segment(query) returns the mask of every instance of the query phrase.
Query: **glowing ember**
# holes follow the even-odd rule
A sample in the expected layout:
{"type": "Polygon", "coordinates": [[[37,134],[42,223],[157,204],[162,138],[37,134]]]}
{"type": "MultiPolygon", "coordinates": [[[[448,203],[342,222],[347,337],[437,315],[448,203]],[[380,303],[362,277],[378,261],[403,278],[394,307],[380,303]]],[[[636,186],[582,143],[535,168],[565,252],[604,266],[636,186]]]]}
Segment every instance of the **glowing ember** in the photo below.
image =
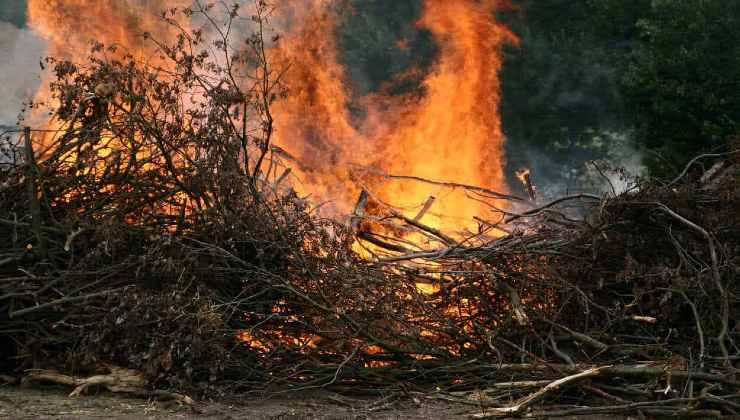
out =
{"type": "Polygon", "coordinates": [[[532,201],[536,201],[536,192],[537,192],[536,188],[532,182],[531,177],[531,173],[529,169],[524,168],[516,171],[515,174],[517,178],[522,184],[529,197],[532,201]]]}

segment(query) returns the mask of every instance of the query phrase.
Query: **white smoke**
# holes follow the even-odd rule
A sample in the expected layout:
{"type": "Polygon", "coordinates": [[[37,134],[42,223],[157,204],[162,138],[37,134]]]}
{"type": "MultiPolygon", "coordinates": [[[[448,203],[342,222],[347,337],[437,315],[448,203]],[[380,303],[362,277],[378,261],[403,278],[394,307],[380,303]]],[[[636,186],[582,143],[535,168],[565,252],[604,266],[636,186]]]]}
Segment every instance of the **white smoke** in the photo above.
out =
{"type": "Polygon", "coordinates": [[[598,132],[590,129],[591,139],[583,148],[597,151],[598,159],[584,159],[580,158],[567,162],[553,160],[548,154],[536,148],[529,149],[526,153],[527,166],[532,172],[534,182],[538,189],[538,196],[545,202],[562,196],[581,192],[594,193],[606,193],[612,195],[618,195],[632,189],[639,178],[646,176],[648,169],[644,166],[642,152],[638,150],[632,140],[631,133],[605,130],[598,132]]]}
{"type": "Polygon", "coordinates": [[[606,134],[610,141],[607,153],[604,159],[612,164],[617,170],[611,170],[606,172],[606,176],[610,185],[613,189],[615,193],[620,194],[633,188],[636,184],[636,178],[647,176],[647,169],[643,163],[643,155],[632,142],[629,134],[617,132],[611,132],[606,134]]]}
{"type": "Polygon", "coordinates": [[[0,21],[0,125],[14,125],[17,121],[23,103],[31,99],[39,86],[41,70],[39,63],[45,51],[45,42],[31,30],[19,28],[7,22],[0,21]]]}

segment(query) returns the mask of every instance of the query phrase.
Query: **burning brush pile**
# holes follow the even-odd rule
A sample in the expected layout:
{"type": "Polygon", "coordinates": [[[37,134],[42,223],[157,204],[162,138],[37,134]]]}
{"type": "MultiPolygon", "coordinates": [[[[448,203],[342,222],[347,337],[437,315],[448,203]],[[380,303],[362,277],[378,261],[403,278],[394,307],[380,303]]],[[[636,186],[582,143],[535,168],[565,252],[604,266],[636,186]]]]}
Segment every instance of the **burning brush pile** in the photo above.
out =
{"type": "Polygon", "coordinates": [[[90,386],[104,386],[114,391],[173,396],[162,390],[185,391],[199,396],[228,391],[267,394],[322,388],[344,393],[418,395],[469,404],[474,417],[608,413],[715,416],[740,412],[738,277],[740,273],[740,154],[733,150],[697,158],[680,177],[667,185],[645,181],[621,195],[577,194],[538,204],[530,177],[526,177],[530,200],[480,187],[407,177],[408,182],[428,183],[462,192],[491,211],[476,218],[477,229],[447,232],[427,221],[430,202],[413,216],[386,203],[364,189],[348,222],[320,218],[310,203],[288,186],[289,169],[273,155],[271,103],[281,97],[280,84],[272,75],[259,38],[252,39],[253,55],[241,57],[254,82],[247,90],[235,82],[231,69],[186,52],[200,41],[196,33],[171,46],[159,44],[164,66],[141,62],[98,45],[86,66],[54,60],[53,117],[46,129],[3,134],[0,194],[0,357],[6,380],[47,381],[75,386],[75,394],[90,386]]]}

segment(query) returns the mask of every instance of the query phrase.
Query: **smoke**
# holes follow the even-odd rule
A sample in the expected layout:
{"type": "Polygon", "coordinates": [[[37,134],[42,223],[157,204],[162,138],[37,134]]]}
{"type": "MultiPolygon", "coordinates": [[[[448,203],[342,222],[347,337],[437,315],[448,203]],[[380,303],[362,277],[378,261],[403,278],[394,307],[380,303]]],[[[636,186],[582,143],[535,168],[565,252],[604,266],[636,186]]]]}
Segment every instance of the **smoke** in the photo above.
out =
{"type": "MultiPolygon", "coordinates": [[[[600,192],[623,191],[631,186],[630,176],[643,175],[642,154],[635,146],[620,87],[622,78],[619,65],[614,60],[614,46],[594,35],[585,37],[587,14],[577,12],[582,9],[591,10],[581,2],[574,2],[562,8],[571,19],[567,25],[561,22],[562,17],[540,2],[533,2],[522,5],[523,13],[510,17],[510,25],[521,38],[521,46],[507,51],[505,64],[502,71],[502,120],[504,133],[507,137],[507,173],[512,174],[515,170],[525,167],[530,169],[543,199],[577,191],[600,192]]],[[[511,185],[518,185],[511,176],[511,185]]]]}
{"type": "Polygon", "coordinates": [[[589,131],[590,136],[589,143],[581,146],[580,150],[575,148],[571,149],[573,155],[568,161],[532,145],[526,152],[526,156],[518,158],[527,162],[526,167],[531,170],[532,180],[537,187],[539,200],[546,201],[562,196],[581,192],[617,195],[629,190],[636,185],[636,180],[646,174],[646,169],[642,161],[642,155],[632,142],[630,131],[589,131]]]}
{"type": "Polygon", "coordinates": [[[45,52],[46,46],[44,41],[30,30],[19,28],[7,22],[0,21],[0,125],[12,125],[16,123],[23,103],[29,101],[34,95],[40,82],[40,75],[41,71],[39,61],[45,52]]]}

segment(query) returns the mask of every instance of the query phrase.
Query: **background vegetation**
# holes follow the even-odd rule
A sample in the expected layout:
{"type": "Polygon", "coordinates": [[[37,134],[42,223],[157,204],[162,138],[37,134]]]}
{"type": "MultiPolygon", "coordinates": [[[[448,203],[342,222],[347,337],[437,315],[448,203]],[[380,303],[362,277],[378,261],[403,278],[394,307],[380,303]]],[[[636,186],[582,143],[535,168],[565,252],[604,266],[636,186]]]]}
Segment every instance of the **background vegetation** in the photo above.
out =
{"type": "Polygon", "coordinates": [[[25,24],[26,14],[26,0],[3,0],[0,4],[0,21],[7,21],[19,27],[23,26],[25,24]]]}
{"type": "Polygon", "coordinates": [[[576,2],[565,0],[518,1],[519,9],[505,17],[522,39],[521,47],[510,49],[502,78],[504,86],[503,122],[508,136],[512,164],[524,163],[539,155],[546,156],[555,163],[577,165],[582,160],[612,154],[628,157],[623,151],[639,151],[644,163],[653,175],[666,176],[673,174],[693,155],[720,145],[736,132],[740,109],[739,85],[740,69],[740,3],[717,0],[589,0],[576,2]]]}

